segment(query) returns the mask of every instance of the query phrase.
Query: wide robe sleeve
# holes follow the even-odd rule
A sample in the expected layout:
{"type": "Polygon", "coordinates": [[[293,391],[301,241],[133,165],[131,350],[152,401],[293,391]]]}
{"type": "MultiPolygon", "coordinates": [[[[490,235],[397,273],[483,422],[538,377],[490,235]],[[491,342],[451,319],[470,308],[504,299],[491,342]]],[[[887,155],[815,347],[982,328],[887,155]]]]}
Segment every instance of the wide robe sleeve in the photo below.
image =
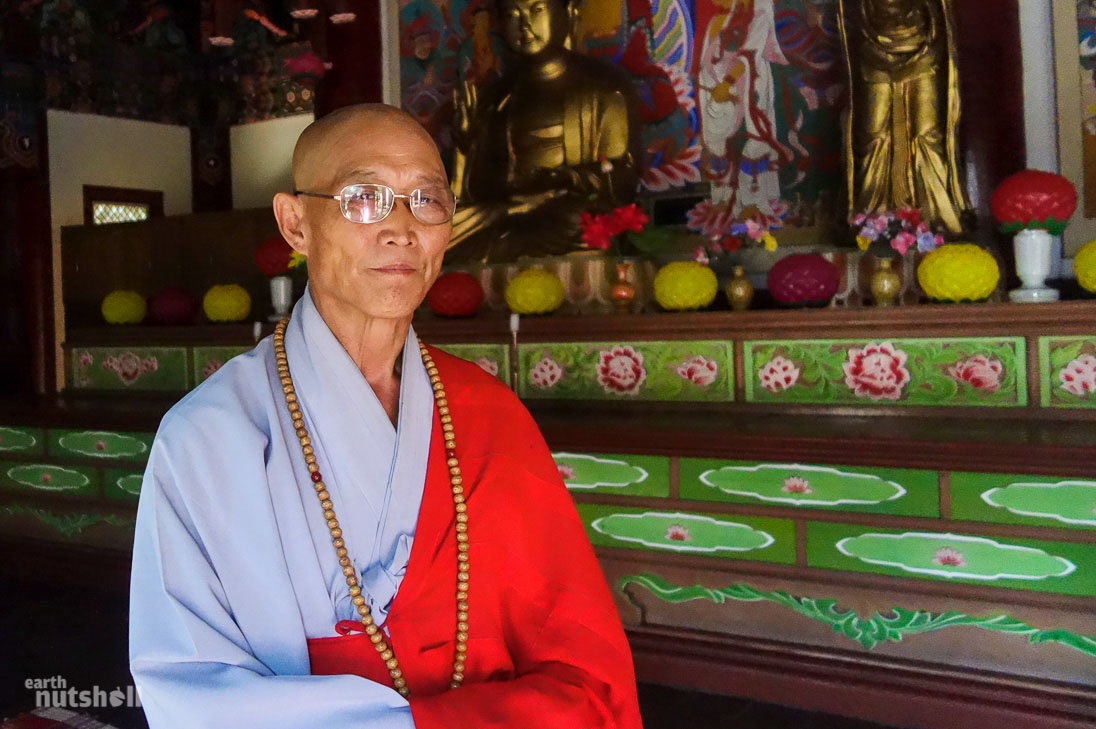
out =
{"type": "Polygon", "coordinates": [[[311,676],[304,629],[272,518],[263,465],[265,437],[242,427],[230,404],[216,408],[190,407],[185,416],[169,414],[151,451],[138,510],[131,581],[130,630],[130,666],[151,729],[222,727],[266,729],[346,729],[414,729],[406,701],[390,688],[356,676],[311,676]]]}
{"type": "Polygon", "coordinates": [[[460,689],[410,698],[416,729],[449,729],[453,727],[573,729],[637,729],[641,727],[631,653],[612,597],[576,510],[542,436],[526,409],[508,389],[472,374],[479,387],[453,387],[448,381],[462,379],[446,373],[468,368],[441,353],[436,356],[446,382],[460,449],[464,430],[478,431],[477,422],[489,422],[488,433],[477,432],[461,461],[466,483],[475,483],[468,497],[470,547],[470,662],[478,649],[477,632],[494,632],[497,624],[499,635],[485,637],[481,644],[500,640],[513,665],[487,681],[467,682],[460,689]]]}

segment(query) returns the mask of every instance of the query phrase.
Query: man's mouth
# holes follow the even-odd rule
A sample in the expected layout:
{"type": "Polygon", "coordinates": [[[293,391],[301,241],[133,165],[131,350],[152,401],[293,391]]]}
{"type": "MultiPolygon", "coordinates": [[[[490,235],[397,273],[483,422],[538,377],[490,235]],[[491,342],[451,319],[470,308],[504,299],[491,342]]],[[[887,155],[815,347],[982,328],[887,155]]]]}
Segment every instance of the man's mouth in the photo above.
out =
{"type": "Polygon", "coordinates": [[[375,267],[371,270],[384,274],[400,274],[404,275],[413,273],[416,271],[415,267],[408,264],[398,263],[400,264],[390,264],[385,266],[375,267]]]}

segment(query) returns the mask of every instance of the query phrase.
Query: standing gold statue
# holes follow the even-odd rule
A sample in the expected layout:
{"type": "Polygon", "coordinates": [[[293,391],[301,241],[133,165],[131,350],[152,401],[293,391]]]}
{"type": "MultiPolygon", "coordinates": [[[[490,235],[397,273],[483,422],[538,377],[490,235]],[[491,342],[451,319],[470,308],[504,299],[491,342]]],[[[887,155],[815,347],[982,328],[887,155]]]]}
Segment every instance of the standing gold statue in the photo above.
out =
{"type": "Polygon", "coordinates": [[[522,255],[553,255],[579,249],[578,217],[594,201],[615,206],[633,199],[638,179],[639,144],[638,109],[629,81],[611,65],[569,50],[569,32],[577,14],[570,0],[500,0],[503,35],[516,56],[512,70],[481,96],[469,82],[455,94],[456,118],[453,126],[457,148],[452,187],[462,202],[454,217],[449,260],[511,261],[522,255]]]}
{"type": "Polygon", "coordinates": [[[951,0],[838,0],[841,32],[848,59],[850,90],[850,106],[846,128],[846,150],[850,213],[872,213],[903,208],[920,208],[924,220],[958,234],[962,229],[960,216],[969,206],[960,183],[957,153],[958,120],[960,109],[954,26],[950,11],[951,0]]]}

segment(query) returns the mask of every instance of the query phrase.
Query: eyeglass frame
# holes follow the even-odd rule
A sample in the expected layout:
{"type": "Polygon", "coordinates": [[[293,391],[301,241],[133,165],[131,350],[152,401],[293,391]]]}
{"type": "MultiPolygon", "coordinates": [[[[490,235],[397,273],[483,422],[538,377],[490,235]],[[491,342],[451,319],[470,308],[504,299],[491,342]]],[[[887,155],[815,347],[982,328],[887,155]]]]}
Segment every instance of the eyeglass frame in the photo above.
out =
{"type": "Polygon", "coordinates": [[[372,224],[381,222],[387,218],[395,208],[397,200],[404,199],[408,201],[407,206],[415,220],[425,225],[443,225],[451,221],[455,213],[455,209],[459,201],[459,197],[453,195],[453,203],[447,219],[438,223],[431,223],[421,220],[416,213],[411,202],[413,196],[425,189],[440,189],[438,188],[416,188],[408,194],[398,194],[390,186],[379,183],[352,183],[341,188],[340,193],[333,195],[304,190],[294,189],[291,193],[296,196],[307,196],[325,199],[332,199],[340,202],[340,211],[344,218],[355,224],[372,224]],[[392,204],[384,216],[368,223],[351,220],[348,216],[343,194],[348,189],[352,187],[359,187],[365,185],[370,185],[387,189],[392,195],[392,204]]]}

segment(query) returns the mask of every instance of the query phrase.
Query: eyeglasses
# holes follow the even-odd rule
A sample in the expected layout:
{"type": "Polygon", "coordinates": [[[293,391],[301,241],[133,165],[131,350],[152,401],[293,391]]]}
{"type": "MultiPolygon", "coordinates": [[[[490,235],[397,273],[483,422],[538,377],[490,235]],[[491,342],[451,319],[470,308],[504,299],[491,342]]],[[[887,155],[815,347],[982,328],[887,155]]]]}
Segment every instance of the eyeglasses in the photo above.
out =
{"type": "Polygon", "coordinates": [[[336,195],[299,190],[294,190],[293,194],[338,200],[343,215],[349,222],[366,224],[380,222],[389,215],[397,198],[406,199],[411,212],[418,221],[427,225],[437,225],[447,223],[453,216],[457,199],[448,188],[419,188],[406,195],[396,194],[390,187],[380,184],[353,184],[345,187],[336,195]]]}

